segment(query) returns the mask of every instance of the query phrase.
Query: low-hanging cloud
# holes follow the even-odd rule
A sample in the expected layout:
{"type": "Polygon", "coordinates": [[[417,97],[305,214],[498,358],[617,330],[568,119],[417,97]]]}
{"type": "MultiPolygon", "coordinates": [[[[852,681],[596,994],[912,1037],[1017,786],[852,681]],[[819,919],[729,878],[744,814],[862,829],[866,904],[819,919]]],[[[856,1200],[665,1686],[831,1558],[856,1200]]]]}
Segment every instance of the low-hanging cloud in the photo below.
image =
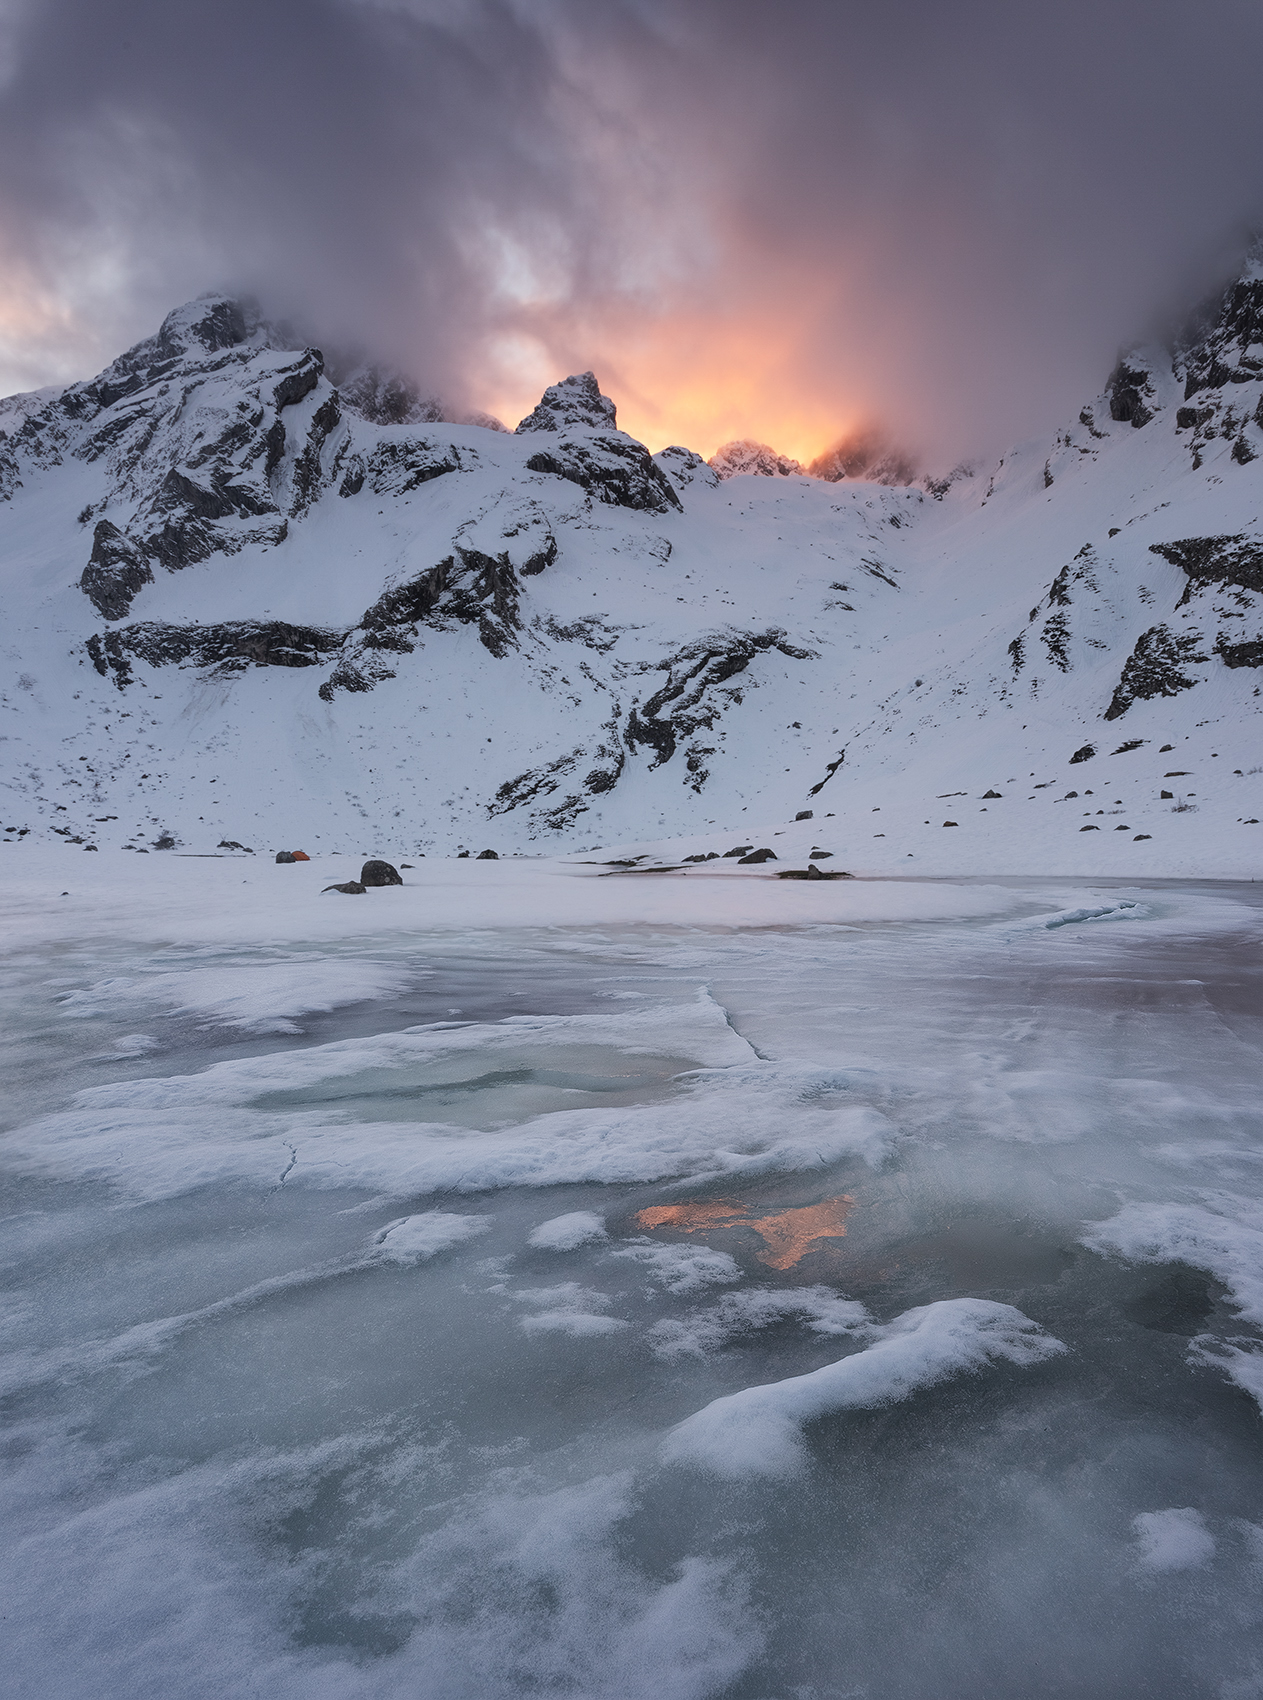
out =
{"type": "Polygon", "coordinates": [[[0,388],[22,387],[91,372],[180,301],[211,286],[246,290],[332,348],[372,350],[453,401],[518,417],[547,380],[593,365],[627,425],[658,445],[675,437],[709,453],[723,438],[753,433],[800,457],[874,419],[934,461],[980,451],[1063,419],[1098,390],[1120,346],[1168,326],[1234,262],[1260,215],[1263,117],[1254,85],[1263,53],[1263,14],[1243,0],[1061,2],[896,0],[884,7],[818,0],[778,9],[750,0],[148,0],[0,0],[0,388]]]}

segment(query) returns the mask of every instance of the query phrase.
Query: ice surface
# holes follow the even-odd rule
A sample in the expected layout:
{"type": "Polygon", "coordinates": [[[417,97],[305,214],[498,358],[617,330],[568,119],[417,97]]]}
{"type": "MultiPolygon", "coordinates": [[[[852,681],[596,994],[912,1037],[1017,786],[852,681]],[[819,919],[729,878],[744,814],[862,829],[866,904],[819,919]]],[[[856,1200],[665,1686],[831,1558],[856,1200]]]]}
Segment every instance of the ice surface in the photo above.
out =
{"type": "Polygon", "coordinates": [[[277,899],[270,928],[190,860],[131,894],[102,879],[79,934],[30,883],[0,989],[8,1085],[0,1159],[6,1250],[0,1376],[10,1443],[0,1459],[0,1586],[6,1601],[6,1687],[19,1700],[71,1695],[303,1700],[521,1700],[753,1700],[843,1692],[867,1700],[1251,1695],[1256,1690],[1263,1513],[1263,1219],[1259,891],[1247,885],[857,882],[826,887],[830,917],[771,926],[768,883],[727,881],[722,922],[680,917],[654,885],[519,866],[474,934],[458,916],[426,925],[424,887],[397,889],[371,923],[318,909],[314,937],[292,895],[277,899]],[[785,1225],[778,1262],[768,1263],[767,1223],[785,1225]]]}
{"type": "Polygon", "coordinates": [[[1021,1366],[1037,1363],[1067,1349],[1014,1307],[983,1300],[946,1300],[905,1313],[877,1332],[878,1340],[861,1351],[803,1376],[727,1395],[686,1420],[672,1433],[663,1450],[667,1460],[696,1464],[725,1475],[759,1474],[781,1476],[795,1473],[803,1462],[798,1437],[804,1423],[836,1412],[888,1404],[959,1373],[977,1369],[1000,1358],[1021,1366]]]}
{"type": "Polygon", "coordinates": [[[1208,1530],[1204,1516],[1194,1508],[1172,1509],[1140,1514],[1133,1520],[1137,1535],[1138,1563],[1147,1570],[1157,1573],[1201,1568],[1210,1563],[1215,1555],[1216,1542],[1208,1530]]]}

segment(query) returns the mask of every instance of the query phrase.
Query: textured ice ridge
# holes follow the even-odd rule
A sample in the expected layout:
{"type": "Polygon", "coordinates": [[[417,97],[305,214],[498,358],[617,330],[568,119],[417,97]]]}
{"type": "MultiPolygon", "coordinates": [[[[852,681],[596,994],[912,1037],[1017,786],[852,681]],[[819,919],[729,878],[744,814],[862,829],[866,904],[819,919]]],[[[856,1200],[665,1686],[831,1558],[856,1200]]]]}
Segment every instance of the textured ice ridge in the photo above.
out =
{"type": "Polygon", "coordinates": [[[802,1466],[801,1428],[812,1420],[845,1410],[873,1408],[893,1403],[955,1375],[977,1370],[1000,1360],[1026,1367],[1067,1351],[1064,1345],[1011,1305],[982,1299],[965,1298],[942,1301],[907,1311],[878,1332],[881,1337],[868,1348],[807,1374],[753,1387],[719,1398],[674,1428],[664,1445],[666,1460],[695,1465],[726,1476],[791,1475],[802,1466]]]}

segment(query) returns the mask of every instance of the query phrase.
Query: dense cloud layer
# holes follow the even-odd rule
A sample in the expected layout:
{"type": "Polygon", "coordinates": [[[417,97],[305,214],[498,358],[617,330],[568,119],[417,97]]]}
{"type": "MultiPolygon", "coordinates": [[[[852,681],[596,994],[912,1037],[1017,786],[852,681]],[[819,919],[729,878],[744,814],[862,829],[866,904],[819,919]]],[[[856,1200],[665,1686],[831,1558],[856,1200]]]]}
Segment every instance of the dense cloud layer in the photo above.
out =
{"type": "Polygon", "coordinates": [[[790,10],[742,0],[217,0],[0,0],[0,389],[94,370],[177,301],[212,285],[249,289],[332,345],[362,344],[407,366],[430,390],[515,417],[561,372],[595,366],[628,426],[657,443],[681,436],[707,453],[726,437],[754,434],[806,459],[840,431],[874,417],[933,459],[951,458],[1059,420],[1097,390],[1119,345],[1160,327],[1230,267],[1259,214],[1263,119],[1254,84],[1263,53],[1263,14],[1241,0],[1026,3],[902,1],[882,7],[804,0],[790,10]]]}

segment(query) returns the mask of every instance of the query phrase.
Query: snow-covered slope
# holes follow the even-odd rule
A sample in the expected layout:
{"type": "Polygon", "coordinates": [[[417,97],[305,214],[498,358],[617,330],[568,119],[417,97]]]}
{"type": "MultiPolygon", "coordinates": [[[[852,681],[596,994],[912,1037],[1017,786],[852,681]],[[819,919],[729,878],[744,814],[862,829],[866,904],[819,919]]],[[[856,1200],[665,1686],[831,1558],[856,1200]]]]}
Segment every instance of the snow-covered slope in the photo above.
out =
{"type": "Polygon", "coordinates": [[[554,386],[516,432],[442,422],[376,372],[335,388],[316,349],[298,349],[242,305],[217,295],[189,304],[92,382],[0,402],[0,558],[6,615],[0,678],[0,827],[75,844],[212,851],[225,839],[260,849],[549,852],[686,837],[680,855],[773,841],[781,860],[821,848],[858,870],[1253,874],[1263,845],[1263,698],[1263,269],[1255,263],[1180,348],[1133,353],[1069,428],[1005,455],[995,468],[916,485],[718,473],[684,448],[651,455],[623,432],[591,373],[554,386]]]}

